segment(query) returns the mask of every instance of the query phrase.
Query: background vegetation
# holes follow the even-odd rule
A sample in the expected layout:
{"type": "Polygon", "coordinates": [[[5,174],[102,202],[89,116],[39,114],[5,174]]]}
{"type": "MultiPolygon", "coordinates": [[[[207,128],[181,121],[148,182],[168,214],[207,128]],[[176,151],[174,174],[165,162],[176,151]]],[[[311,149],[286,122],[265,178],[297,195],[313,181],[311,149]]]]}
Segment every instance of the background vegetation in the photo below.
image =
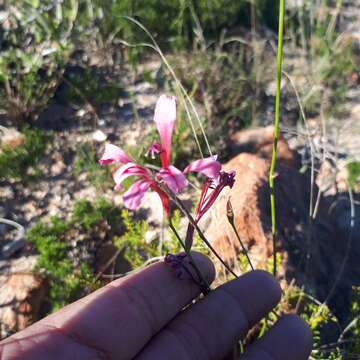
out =
{"type": "MultiPolygon", "coordinates": [[[[110,170],[98,167],[99,144],[86,134],[97,130],[110,111],[115,118],[128,102],[132,118],[139,119],[142,115],[134,100],[136,89],[128,83],[146,83],[159,91],[171,91],[180,96],[177,81],[181,82],[194,103],[201,108],[199,118],[213,148],[223,160],[229,159],[232,153],[228,143],[229,135],[246,127],[267,125],[273,120],[276,41],[278,7],[272,0],[178,0],[174,1],[158,0],[66,0],[62,1],[8,0],[0,7],[0,109],[1,133],[5,136],[11,127],[22,133],[20,144],[0,144],[1,186],[11,184],[20,194],[22,187],[34,188],[34,183],[48,176],[49,166],[46,162],[56,151],[62,153],[64,163],[76,179],[81,178],[70,190],[89,184],[104,194],[111,186],[110,170]],[[171,72],[153,47],[159,45],[171,67],[171,72]],[[143,28],[134,23],[134,19],[142,24],[155,39],[156,45],[143,28]],[[62,149],[64,138],[72,135],[69,146],[62,149]],[[154,72],[149,64],[156,60],[160,64],[154,72]],[[59,109],[66,115],[56,121],[59,109]]],[[[120,208],[108,197],[96,200],[79,198],[57,216],[45,216],[28,224],[27,238],[31,241],[31,250],[39,255],[37,271],[48,279],[49,291],[43,315],[79,298],[100,286],[116,272],[123,274],[169,252],[180,250],[175,238],[165,240],[158,235],[151,241],[145,241],[148,223],[120,208]],[[115,257],[108,258],[100,267],[96,265],[95,253],[105,244],[112,247],[115,257]]],[[[355,41],[340,30],[347,19],[342,15],[343,1],[319,1],[303,0],[287,8],[285,22],[285,78],[291,80],[282,90],[282,126],[287,127],[302,127],[308,118],[319,118],[320,127],[332,128],[331,118],[339,119],[345,128],[349,109],[345,109],[348,93],[359,85],[359,48],[355,41]]],[[[351,359],[346,354],[360,354],[360,303],[359,288],[354,288],[349,310],[351,314],[346,323],[341,323],[327,306],[294,285],[288,288],[278,310],[298,310],[311,326],[315,341],[313,359],[351,359]],[[343,341],[328,345],[335,332],[343,341]]],[[[356,154],[349,152],[333,152],[332,132],[328,130],[324,142],[314,151],[317,167],[330,160],[335,172],[339,171],[338,158],[344,159],[349,187],[355,193],[359,191],[360,161],[356,154]]],[[[188,125],[185,108],[180,103],[180,113],[175,137],[174,156],[179,167],[198,151],[193,135],[199,136],[199,145],[205,149],[199,124],[194,122],[194,132],[188,125]]],[[[258,334],[262,334],[274,319],[260,323],[258,334]]],[[[173,221],[177,228],[181,228],[180,214],[175,212],[173,221]]],[[[247,271],[245,259],[239,258],[240,267],[247,271]]],[[[129,150],[137,157],[137,150],[129,146],[129,150]]],[[[109,139],[116,139],[117,134],[107,134],[109,139]]],[[[204,250],[198,239],[195,246],[204,250]]],[[[304,162],[304,172],[311,164],[304,162]]],[[[154,135],[148,132],[143,135],[150,138],[154,135]]]]}

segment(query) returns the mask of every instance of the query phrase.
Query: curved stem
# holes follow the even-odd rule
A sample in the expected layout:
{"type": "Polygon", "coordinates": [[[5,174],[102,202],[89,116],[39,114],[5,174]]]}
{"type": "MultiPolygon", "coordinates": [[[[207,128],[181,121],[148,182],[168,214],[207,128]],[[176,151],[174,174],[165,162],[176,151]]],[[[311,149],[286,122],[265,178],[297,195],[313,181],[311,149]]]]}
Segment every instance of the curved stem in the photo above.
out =
{"type": "Polygon", "coordinates": [[[25,236],[25,228],[20,224],[12,220],[11,220],[4,218],[0,218],[0,223],[1,223],[15,227],[19,232],[20,236],[23,237],[25,236]]]}

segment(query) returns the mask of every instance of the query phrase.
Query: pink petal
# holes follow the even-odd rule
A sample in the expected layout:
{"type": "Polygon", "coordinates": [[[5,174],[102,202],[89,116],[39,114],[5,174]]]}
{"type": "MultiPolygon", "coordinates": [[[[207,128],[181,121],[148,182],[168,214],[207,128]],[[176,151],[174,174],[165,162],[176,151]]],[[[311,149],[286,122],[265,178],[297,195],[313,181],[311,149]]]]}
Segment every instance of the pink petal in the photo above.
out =
{"type": "Polygon", "coordinates": [[[127,178],[131,176],[138,176],[142,177],[146,179],[149,179],[149,171],[145,168],[137,164],[130,162],[126,164],[125,164],[115,171],[113,175],[113,178],[116,184],[115,186],[115,190],[121,190],[121,185],[123,181],[127,178]]]}
{"type": "Polygon", "coordinates": [[[184,174],[187,174],[189,172],[197,172],[202,174],[210,178],[217,179],[219,175],[221,168],[221,163],[216,160],[216,156],[212,156],[207,158],[196,160],[190,163],[184,170],[184,174]]]}
{"type": "Polygon", "coordinates": [[[102,165],[108,164],[116,162],[124,163],[125,164],[132,161],[132,160],[122,149],[115,145],[111,144],[106,144],[104,153],[99,162],[102,165]]]}
{"type": "Polygon", "coordinates": [[[161,179],[165,180],[164,181],[171,190],[177,193],[178,192],[184,188],[188,183],[187,179],[185,177],[181,171],[172,165],[166,168],[162,168],[158,173],[158,175],[161,179]]]}
{"type": "Polygon", "coordinates": [[[146,180],[138,180],[131,185],[129,189],[125,192],[123,196],[124,204],[125,207],[131,210],[134,210],[139,207],[146,191],[147,191],[150,186],[150,182],[146,180]]]}
{"type": "Polygon", "coordinates": [[[164,167],[168,166],[170,162],[171,148],[171,144],[172,134],[174,129],[176,117],[176,104],[175,97],[171,96],[161,95],[157,102],[155,109],[154,118],[161,140],[163,153],[161,155],[161,160],[164,167]]]}

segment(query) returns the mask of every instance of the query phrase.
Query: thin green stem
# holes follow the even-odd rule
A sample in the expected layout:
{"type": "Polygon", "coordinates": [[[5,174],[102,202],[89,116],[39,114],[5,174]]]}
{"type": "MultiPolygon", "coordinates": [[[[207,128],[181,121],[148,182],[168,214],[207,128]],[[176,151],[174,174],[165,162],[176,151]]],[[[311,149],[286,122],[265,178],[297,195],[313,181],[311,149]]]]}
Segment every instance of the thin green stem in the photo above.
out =
{"type": "Polygon", "coordinates": [[[231,199],[229,198],[227,202],[226,208],[226,212],[228,221],[232,227],[233,231],[234,231],[239,242],[250,266],[253,271],[255,270],[249,257],[248,254],[247,250],[243,243],[237,230],[235,224],[235,216],[233,208],[231,203],[231,199]]]}
{"type": "Polygon", "coordinates": [[[246,248],[241,239],[236,228],[234,223],[230,221],[229,222],[233,229],[240,244],[250,266],[252,271],[256,270],[255,269],[251,261],[246,248]]]}
{"type": "Polygon", "coordinates": [[[282,64],[283,35],[284,21],[285,0],[280,0],[279,13],[278,45],[277,56],[276,85],[276,94],[275,113],[274,136],[273,144],[272,149],[272,156],[270,169],[269,176],[270,196],[271,214],[272,234],[273,244],[273,273],[275,277],[277,273],[277,264],[276,241],[276,215],[275,204],[274,183],[275,173],[276,159],[277,145],[279,137],[279,122],[280,102],[281,86],[282,64]]]}

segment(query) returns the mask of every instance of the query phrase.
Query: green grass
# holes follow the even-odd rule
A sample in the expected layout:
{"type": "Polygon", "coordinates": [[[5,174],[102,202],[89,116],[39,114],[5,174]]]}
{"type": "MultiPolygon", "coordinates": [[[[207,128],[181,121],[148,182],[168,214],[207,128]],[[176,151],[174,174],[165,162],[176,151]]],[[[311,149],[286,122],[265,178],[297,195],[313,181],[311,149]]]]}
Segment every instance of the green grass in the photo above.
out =
{"type": "MultiPolygon", "coordinates": [[[[174,55],[169,56],[169,61],[173,67],[176,74],[194,103],[198,102],[205,106],[200,118],[211,146],[221,157],[226,157],[227,143],[229,128],[234,131],[251,126],[253,119],[252,109],[256,94],[256,84],[260,89],[260,95],[270,78],[268,72],[264,72],[263,67],[270,68],[272,64],[262,64],[261,68],[254,66],[251,59],[254,55],[249,47],[237,42],[227,45],[219,43],[204,50],[194,49],[190,58],[187,52],[178,52],[174,55]],[[262,71],[261,79],[255,84],[255,73],[262,71]]],[[[195,122],[195,129],[201,148],[206,150],[206,145],[199,127],[195,122]]],[[[189,125],[184,121],[184,130],[181,134],[183,139],[193,136],[189,125]]],[[[186,120],[186,114],[180,101],[179,104],[179,121],[186,120]]],[[[195,141],[185,141],[187,147],[195,141]]],[[[170,85],[177,88],[168,76],[170,85]]]]}

